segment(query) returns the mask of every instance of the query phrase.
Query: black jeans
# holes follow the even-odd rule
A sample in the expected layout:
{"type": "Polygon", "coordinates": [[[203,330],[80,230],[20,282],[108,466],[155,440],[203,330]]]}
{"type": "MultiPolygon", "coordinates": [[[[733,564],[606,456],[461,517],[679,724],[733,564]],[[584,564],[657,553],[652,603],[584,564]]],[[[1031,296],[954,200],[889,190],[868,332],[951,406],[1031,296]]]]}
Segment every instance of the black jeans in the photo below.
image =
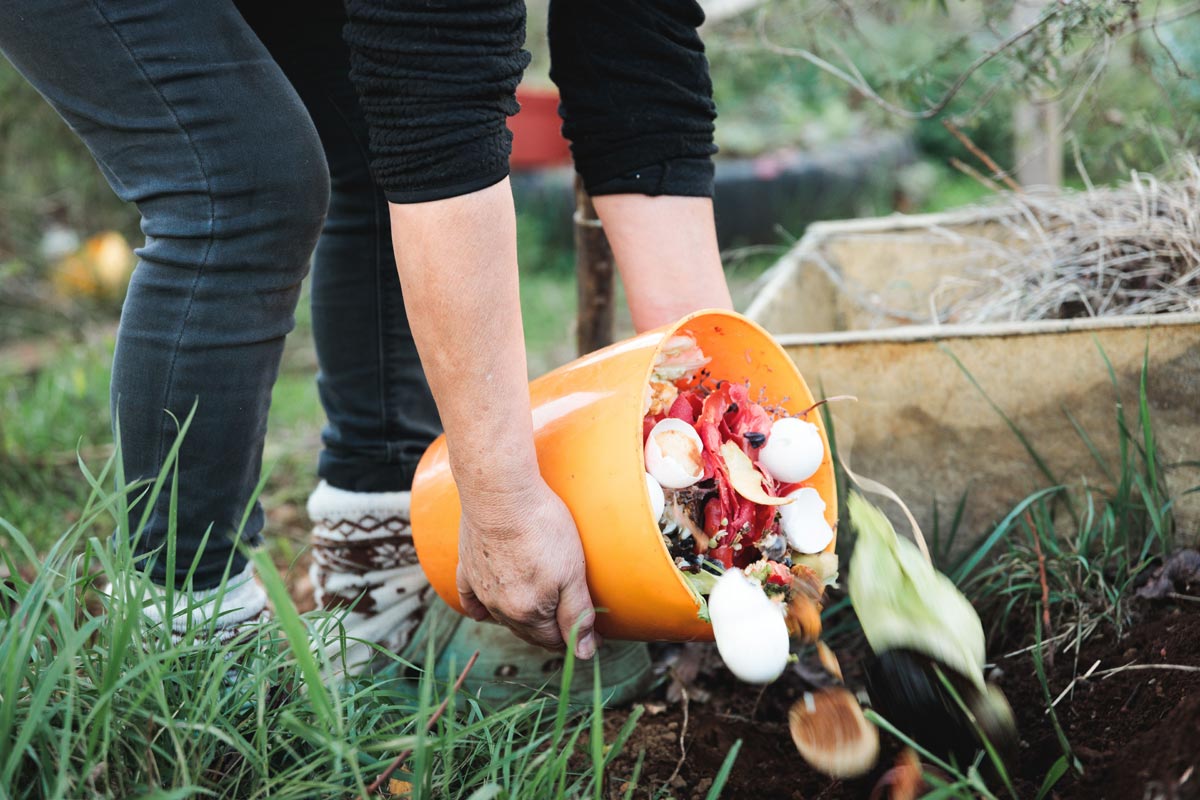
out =
{"type": "MultiPolygon", "coordinates": [[[[47,0],[37,3],[0,0],[0,49],[81,136],[119,197],[137,204],[146,238],[122,313],[112,375],[112,408],[128,480],[156,476],[194,404],[195,416],[180,449],[175,532],[179,580],[200,554],[193,585],[197,590],[217,585],[231,557],[235,573],[246,564],[235,550],[234,533],[255,545],[264,523],[257,503],[241,526],[260,473],[270,395],[310,257],[313,263],[312,308],[319,368],[318,388],[328,419],[318,471],[332,486],[361,492],[409,489],[415,464],[440,427],[409,330],[393,258],[386,201],[368,174],[367,129],[348,76],[349,54],[340,36],[345,16],[338,0],[281,4],[264,0],[47,0]]],[[[139,555],[162,548],[169,533],[169,499],[165,491],[138,542],[139,555]]],[[[165,556],[159,555],[150,574],[165,583],[165,556]]]]}

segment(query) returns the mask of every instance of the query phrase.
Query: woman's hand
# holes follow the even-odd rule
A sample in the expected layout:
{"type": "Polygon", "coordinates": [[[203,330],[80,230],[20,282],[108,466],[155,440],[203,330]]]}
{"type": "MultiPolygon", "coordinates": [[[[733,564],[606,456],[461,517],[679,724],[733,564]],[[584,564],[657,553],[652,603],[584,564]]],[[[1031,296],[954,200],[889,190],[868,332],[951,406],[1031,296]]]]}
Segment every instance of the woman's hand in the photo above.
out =
{"type": "Polygon", "coordinates": [[[594,610],[586,581],[584,556],[576,526],[566,506],[537,475],[516,491],[464,496],[457,583],[461,603],[469,615],[478,620],[492,616],[527,642],[554,650],[562,650],[575,624],[579,625],[575,653],[578,658],[590,659],[598,646],[594,630],[594,610]]]}

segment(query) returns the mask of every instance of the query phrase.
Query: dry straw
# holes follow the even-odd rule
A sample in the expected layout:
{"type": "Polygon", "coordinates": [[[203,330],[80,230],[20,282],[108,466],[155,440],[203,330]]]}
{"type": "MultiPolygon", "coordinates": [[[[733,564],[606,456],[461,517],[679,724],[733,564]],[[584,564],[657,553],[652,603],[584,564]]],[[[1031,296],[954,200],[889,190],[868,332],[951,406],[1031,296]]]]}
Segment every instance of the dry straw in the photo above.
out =
{"type": "Polygon", "coordinates": [[[958,277],[942,279],[930,299],[933,322],[989,322],[1200,311],[1200,161],[1189,155],[1176,164],[1164,181],[1150,174],[1133,172],[1130,181],[1115,187],[1060,194],[1037,192],[1007,194],[996,208],[1002,235],[965,236],[966,251],[971,254],[958,277]]]}

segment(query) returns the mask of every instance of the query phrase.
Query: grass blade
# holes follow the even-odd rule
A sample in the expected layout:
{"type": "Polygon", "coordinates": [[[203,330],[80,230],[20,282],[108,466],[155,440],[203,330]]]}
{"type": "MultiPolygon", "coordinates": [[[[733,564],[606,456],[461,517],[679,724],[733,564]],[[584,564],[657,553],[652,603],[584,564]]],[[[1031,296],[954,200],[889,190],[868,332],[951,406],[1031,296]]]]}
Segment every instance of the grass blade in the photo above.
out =
{"type": "Polygon", "coordinates": [[[1069,769],[1069,763],[1066,755],[1064,755],[1054,762],[1044,779],[1037,793],[1035,800],[1043,800],[1053,789],[1069,769]]]}
{"type": "Polygon", "coordinates": [[[728,779],[741,748],[743,742],[739,738],[729,750],[721,767],[714,778],[713,782],[706,796],[706,800],[717,800],[720,796],[728,779]]]}

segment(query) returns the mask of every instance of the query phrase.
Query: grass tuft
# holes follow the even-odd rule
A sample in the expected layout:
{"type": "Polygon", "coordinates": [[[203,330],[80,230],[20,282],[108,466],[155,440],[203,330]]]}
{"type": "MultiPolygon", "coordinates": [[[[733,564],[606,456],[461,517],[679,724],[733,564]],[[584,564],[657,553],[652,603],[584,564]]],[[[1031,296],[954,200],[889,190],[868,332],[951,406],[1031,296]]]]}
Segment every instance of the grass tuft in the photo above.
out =
{"type": "MultiPolygon", "coordinates": [[[[184,630],[177,641],[145,618],[142,608],[152,594],[179,612],[187,612],[188,594],[152,588],[132,553],[143,523],[134,507],[161,490],[175,495],[174,455],[156,480],[125,485],[119,473],[119,445],[96,473],[80,461],[89,490],[74,525],[42,552],[15,524],[0,518],[0,561],[9,575],[0,582],[0,798],[232,797],[259,798],[365,797],[368,784],[403,750],[412,753],[394,777],[412,784],[412,798],[532,798],[606,796],[606,772],[637,724],[636,711],[612,740],[605,740],[599,691],[588,709],[578,710],[550,694],[497,710],[422,673],[417,682],[384,676],[338,680],[333,670],[345,638],[336,616],[298,613],[273,562],[261,552],[251,554],[275,613],[251,635],[221,644],[205,624],[184,630]],[[435,706],[447,699],[447,712],[426,730],[435,706]]],[[[569,681],[575,662],[568,656],[563,680],[569,681]]]]}

